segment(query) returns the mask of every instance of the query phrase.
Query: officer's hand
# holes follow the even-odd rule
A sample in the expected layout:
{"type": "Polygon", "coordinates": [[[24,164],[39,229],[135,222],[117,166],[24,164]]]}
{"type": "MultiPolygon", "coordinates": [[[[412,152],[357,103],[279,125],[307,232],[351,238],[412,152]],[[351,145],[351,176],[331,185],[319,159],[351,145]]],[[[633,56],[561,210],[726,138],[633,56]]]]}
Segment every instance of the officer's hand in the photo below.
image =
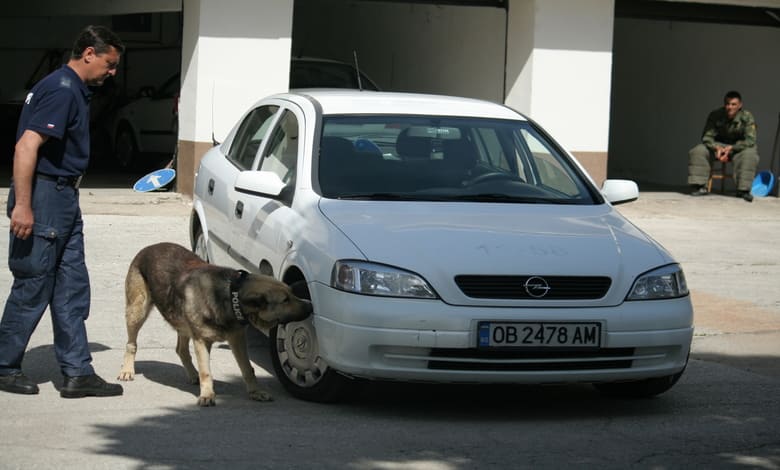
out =
{"type": "Polygon", "coordinates": [[[26,240],[32,233],[34,221],[33,213],[31,208],[23,207],[18,205],[12,210],[10,222],[10,230],[14,236],[23,240],[26,240]]]}

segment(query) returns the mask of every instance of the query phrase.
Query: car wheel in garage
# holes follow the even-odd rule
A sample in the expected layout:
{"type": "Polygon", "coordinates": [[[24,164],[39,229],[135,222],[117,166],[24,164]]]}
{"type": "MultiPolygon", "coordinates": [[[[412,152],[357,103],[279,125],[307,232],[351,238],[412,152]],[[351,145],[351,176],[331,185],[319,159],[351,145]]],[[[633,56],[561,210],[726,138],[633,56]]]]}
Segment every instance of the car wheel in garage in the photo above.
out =
{"type": "Polygon", "coordinates": [[[115,154],[116,162],[119,167],[124,169],[132,167],[136,160],[138,151],[136,142],[131,129],[125,125],[120,127],[115,140],[115,154]]]}
{"type": "Polygon", "coordinates": [[[272,363],[277,377],[287,391],[297,398],[309,401],[328,403],[336,401],[343,397],[349,384],[349,379],[330,368],[319,355],[318,343],[312,317],[303,321],[277,325],[270,332],[270,346],[272,363]]]}

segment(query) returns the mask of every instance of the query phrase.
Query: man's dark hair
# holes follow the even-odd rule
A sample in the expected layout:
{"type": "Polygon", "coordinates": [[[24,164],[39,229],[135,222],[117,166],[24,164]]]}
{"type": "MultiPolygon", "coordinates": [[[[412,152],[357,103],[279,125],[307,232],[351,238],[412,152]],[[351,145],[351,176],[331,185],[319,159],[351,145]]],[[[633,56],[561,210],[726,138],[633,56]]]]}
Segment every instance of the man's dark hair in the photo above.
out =
{"type": "Polygon", "coordinates": [[[97,54],[101,54],[109,52],[112,46],[120,54],[124,53],[125,47],[120,38],[114,32],[107,28],[102,26],[89,25],[80,33],[73,46],[71,53],[71,59],[80,59],[84,51],[87,47],[93,47],[97,54]]]}
{"type": "Polygon", "coordinates": [[[738,91],[734,90],[733,90],[726,92],[724,99],[724,103],[726,103],[732,99],[736,98],[740,101],[742,101],[742,99],[741,95],[738,91]]]}

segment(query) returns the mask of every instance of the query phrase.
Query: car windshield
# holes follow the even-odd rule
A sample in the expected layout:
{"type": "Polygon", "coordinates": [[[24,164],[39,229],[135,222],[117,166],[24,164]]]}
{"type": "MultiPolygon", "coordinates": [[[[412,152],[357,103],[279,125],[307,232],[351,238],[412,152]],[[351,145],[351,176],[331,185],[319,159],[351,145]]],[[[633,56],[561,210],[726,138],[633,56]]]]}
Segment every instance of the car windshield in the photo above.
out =
{"type": "Polygon", "coordinates": [[[579,170],[557,146],[531,123],[525,121],[473,118],[362,115],[358,116],[324,116],[317,172],[320,191],[323,197],[345,199],[457,201],[564,204],[591,204],[603,202],[585,181],[579,170]]]}

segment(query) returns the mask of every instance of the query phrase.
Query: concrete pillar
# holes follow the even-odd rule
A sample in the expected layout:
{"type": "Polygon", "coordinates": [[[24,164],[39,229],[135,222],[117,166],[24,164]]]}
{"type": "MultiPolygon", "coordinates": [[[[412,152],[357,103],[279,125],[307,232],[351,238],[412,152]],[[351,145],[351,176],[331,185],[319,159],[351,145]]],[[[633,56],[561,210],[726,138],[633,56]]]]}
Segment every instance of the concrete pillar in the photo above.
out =
{"type": "Polygon", "coordinates": [[[573,154],[587,170],[599,186],[606,177],[610,108],[614,0],[509,0],[507,24],[506,104],[534,119],[552,134],[558,142],[573,154]]]}
{"type": "Polygon", "coordinates": [[[203,155],[216,142],[224,140],[233,125],[257,100],[270,94],[287,91],[288,87],[292,29],[293,2],[289,0],[233,0],[227,3],[219,0],[183,0],[182,86],[179,108],[179,133],[177,167],[177,192],[192,196],[195,171],[203,155]]]}

